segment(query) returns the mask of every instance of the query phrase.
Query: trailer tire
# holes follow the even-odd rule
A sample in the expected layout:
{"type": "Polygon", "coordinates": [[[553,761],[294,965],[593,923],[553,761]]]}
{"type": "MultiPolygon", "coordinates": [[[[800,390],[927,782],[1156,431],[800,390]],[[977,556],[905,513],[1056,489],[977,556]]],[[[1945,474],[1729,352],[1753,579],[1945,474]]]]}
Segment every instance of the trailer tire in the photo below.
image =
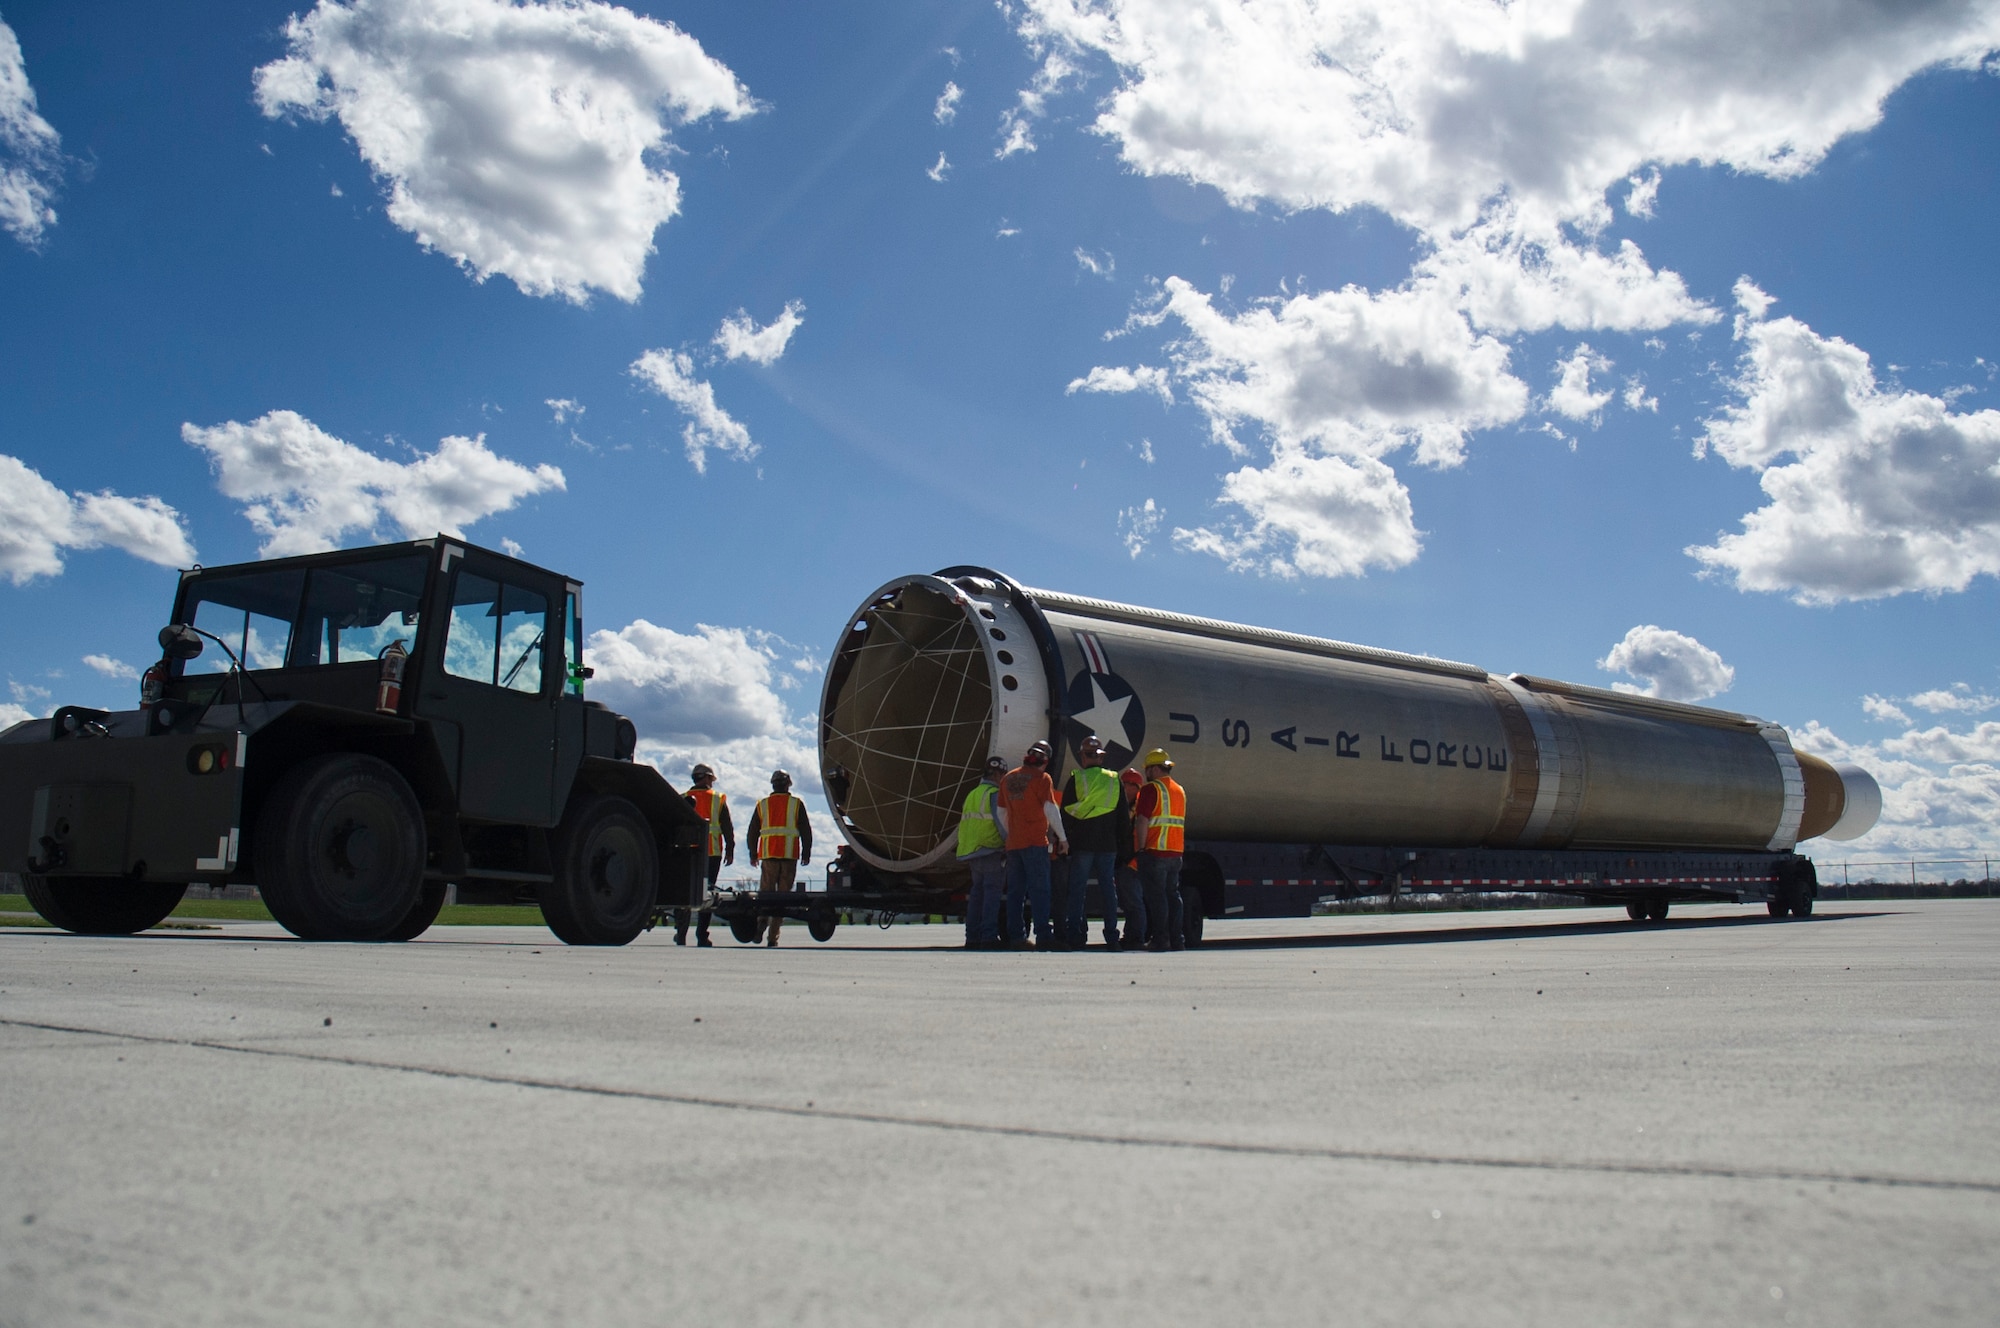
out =
{"type": "Polygon", "coordinates": [[[274,788],[258,820],[254,848],[254,874],[264,903],[278,923],[304,940],[378,941],[387,938],[418,904],[426,855],[426,836],[421,805],[402,774],[377,757],[336,752],[312,758],[291,769],[274,788]]]}
{"type": "Polygon", "coordinates": [[[638,809],[627,799],[609,793],[577,797],[552,836],[553,878],[540,886],[539,897],[545,922],[560,939],[571,945],[625,945],[638,936],[651,918],[659,893],[659,852],[652,829],[638,809]]]}
{"type": "Polygon", "coordinates": [[[23,890],[34,910],[53,926],[82,935],[129,935],[151,928],[169,916],[185,895],[185,883],[133,882],[121,877],[77,877],[55,878],[32,874],[23,876],[23,890]]]}
{"type": "Polygon", "coordinates": [[[1807,918],[1813,915],[1814,897],[1803,889],[1799,889],[1793,896],[1790,902],[1790,913],[1795,918],[1807,918]]]}
{"type": "Polygon", "coordinates": [[[1788,902],[1782,897],[1767,898],[1767,913],[1774,919],[1785,919],[1789,914],[1790,910],[1788,902]]]}
{"type": "Polygon", "coordinates": [[[1666,921],[1669,913],[1669,901],[1664,898],[1656,898],[1648,902],[1647,909],[1647,916],[1651,921],[1660,922],[1666,921]]]}
{"type": "Polygon", "coordinates": [[[1200,889],[1182,891],[1183,915],[1183,938],[1185,945],[1191,948],[1197,947],[1202,943],[1205,919],[1205,899],[1200,889]]]}
{"type": "Polygon", "coordinates": [[[763,929],[763,923],[761,918],[754,914],[744,915],[740,914],[729,918],[728,923],[732,936],[740,943],[748,945],[758,944],[763,929]]]}
{"type": "Polygon", "coordinates": [[[394,942],[403,942],[415,939],[434,924],[444,904],[446,889],[445,883],[426,882],[421,889],[418,899],[409,912],[383,939],[394,942]]]}
{"type": "Polygon", "coordinates": [[[1634,900],[1626,903],[1625,908],[1629,920],[1636,922],[1646,921],[1648,914],[1648,908],[1645,902],[1634,900]]]}

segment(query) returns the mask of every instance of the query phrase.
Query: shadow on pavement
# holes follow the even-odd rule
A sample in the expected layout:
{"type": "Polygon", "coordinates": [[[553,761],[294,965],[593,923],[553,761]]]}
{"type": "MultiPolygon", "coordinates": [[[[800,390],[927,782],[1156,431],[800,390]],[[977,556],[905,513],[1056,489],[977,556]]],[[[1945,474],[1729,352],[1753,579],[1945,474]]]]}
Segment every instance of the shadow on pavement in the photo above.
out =
{"type": "Polygon", "coordinates": [[[1816,915],[1808,919],[1777,920],[1765,915],[1678,919],[1661,922],[1635,923],[1624,919],[1571,923],[1473,926],[1398,931],[1261,937],[1209,937],[1202,942],[1200,949],[1227,950],[1282,948],[1362,948],[1378,946],[1572,936],[1625,935],[1646,932],[1676,932],[1748,927],[1806,926],[1893,915],[1886,911],[1816,915]]]}

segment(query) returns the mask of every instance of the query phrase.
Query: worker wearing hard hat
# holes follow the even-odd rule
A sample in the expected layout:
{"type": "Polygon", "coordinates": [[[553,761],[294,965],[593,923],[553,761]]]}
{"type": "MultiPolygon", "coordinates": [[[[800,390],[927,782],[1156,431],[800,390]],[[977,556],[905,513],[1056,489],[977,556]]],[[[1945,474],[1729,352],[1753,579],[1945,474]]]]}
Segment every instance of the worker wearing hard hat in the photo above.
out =
{"type": "MultiPolygon", "coordinates": [[[[708,824],[707,843],[707,881],[710,891],[714,889],[723,866],[734,863],[735,834],[725,795],[714,788],[716,774],[707,764],[696,764],[691,771],[692,787],[685,797],[691,806],[708,824]]],[[[696,923],[697,945],[703,947],[711,946],[710,932],[712,908],[703,907],[698,910],[696,923]]],[[[691,910],[677,907],[674,912],[676,945],[685,945],[691,910]]]]}
{"type": "MultiPolygon", "coordinates": [[[[804,803],[790,792],[792,781],[786,770],[776,770],[771,775],[771,794],[757,802],[746,835],[751,864],[760,866],[760,892],[788,893],[795,887],[797,866],[810,863],[812,834],[804,803]]],[[[777,947],[784,918],[782,914],[770,914],[767,919],[767,939],[769,947],[777,947]]]]}
{"type": "Polygon", "coordinates": [[[1136,769],[1128,767],[1120,775],[1121,794],[1117,828],[1118,856],[1115,870],[1119,905],[1122,916],[1122,949],[1137,950],[1146,943],[1148,914],[1137,866],[1137,849],[1135,831],[1136,801],[1145,780],[1136,769]]]}
{"type": "Polygon", "coordinates": [[[1062,817],[1068,844],[1066,901],[1060,929],[1063,944],[1080,950],[1088,943],[1088,895],[1089,883],[1095,879],[1103,896],[1104,942],[1111,951],[1120,949],[1115,874],[1119,843],[1120,782],[1116,775],[1104,767],[1104,746],[1095,734],[1085,737],[1077,748],[1079,764],[1065,781],[1061,797],[1062,817]]]}
{"type": "Polygon", "coordinates": [[[957,860],[968,867],[972,878],[966,906],[966,948],[994,948],[1000,943],[999,923],[1001,900],[1006,878],[1005,815],[998,806],[999,786],[1009,770],[1005,759],[994,755],[988,761],[982,778],[963,800],[957,840],[957,860]]]}
{"type": "Polygon", "coordinates": [[[1007,882],[1003,905],[1005,942],[1012,948],[1025,948],[1023,906],[1032,912],[1037,949],[1055,949],[1057,944],[1050,914],[1050,844],[1053,839],[1058,853],[1066,851],[1067,843],[1053,784],[1046,770],[1053,752],[1048,743],[1039,740],[1026,752],[1021,766],[1007,773],[1000,783],[998,806],[1006,832],[1007,882]]]}
{"type": "Polygon", "coordinates": [[[1139,850],[1139,870],[1145,889],[1146,908],[1151,928],[1148,944],[1149,951],[1184,950],[1183,911],[1179,881],[1183,856],[1186,807],[1185,791],[1171,778],[1173,763],[1164,750],[1155,748],[1144,757],[1146,781],[1139,794],[1136,810],[1135,829],[1139,850]]]}

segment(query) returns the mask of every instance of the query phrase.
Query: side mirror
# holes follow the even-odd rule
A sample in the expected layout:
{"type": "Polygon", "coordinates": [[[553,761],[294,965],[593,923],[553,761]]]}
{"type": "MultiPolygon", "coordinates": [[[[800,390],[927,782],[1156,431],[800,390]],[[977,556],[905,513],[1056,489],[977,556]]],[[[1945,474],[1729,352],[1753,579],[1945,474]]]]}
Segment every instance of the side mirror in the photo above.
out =
{"type": "Polygon", "coordinates": [[[200,655],[204,649],[202,639],[191,627],[181,624],[170,624],[160,630],[158,639],[166,658],[173,660],[190,660],[200,655]]]}

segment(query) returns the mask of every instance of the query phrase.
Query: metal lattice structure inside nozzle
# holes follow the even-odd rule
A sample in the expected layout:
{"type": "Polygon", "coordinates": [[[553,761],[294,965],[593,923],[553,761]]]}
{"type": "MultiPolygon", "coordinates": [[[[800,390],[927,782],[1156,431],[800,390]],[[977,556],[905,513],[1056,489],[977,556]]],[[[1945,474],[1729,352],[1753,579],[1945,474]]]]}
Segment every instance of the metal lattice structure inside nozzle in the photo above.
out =
{"type": "Polygon", "coordinates": [[[955,830],[961,803],[984,763],[991,735],[993,689],[981,631],[961,604],[921,585],[904,585],[877,598],[859,615],[831,663],[822,717],[822,757],[835,807],[856,845],[888,863],[912,863],[934,855],[955,830]]]}

